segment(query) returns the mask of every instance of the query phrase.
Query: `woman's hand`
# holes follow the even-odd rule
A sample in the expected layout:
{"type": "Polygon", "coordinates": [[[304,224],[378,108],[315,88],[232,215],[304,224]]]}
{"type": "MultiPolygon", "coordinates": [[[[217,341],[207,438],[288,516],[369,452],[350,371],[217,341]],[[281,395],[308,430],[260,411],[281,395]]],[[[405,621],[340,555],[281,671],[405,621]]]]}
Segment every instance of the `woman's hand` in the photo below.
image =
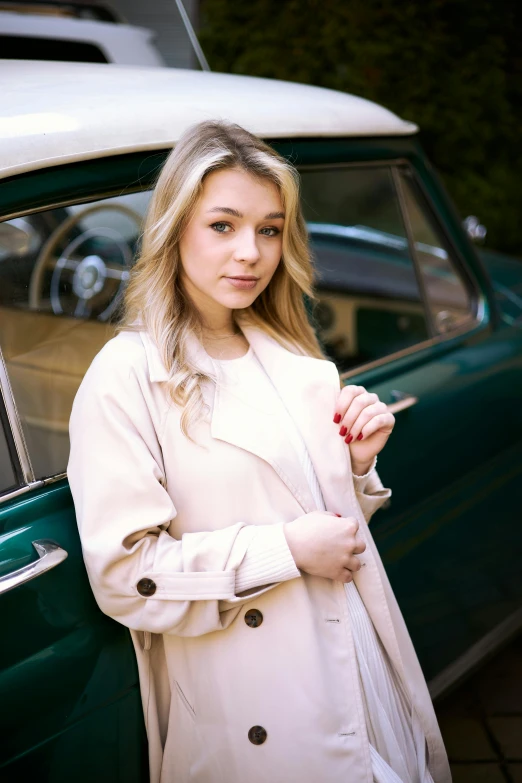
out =
{"type": "Polygon", "coordinates": [[[348,583],[353,580],[353,573],[360,569],[361,563],[357,555],[365,551],[366,545],[362,539],[357,537],[359,525],[355,518],[343,518],[331,512],[314,511],[285,524],[284,531],[288,545],[297,567],[312,575],[348,583]]]}
{"type": "Polygon", "coordinates": [[[389,412],[385,403],[381,402],[376,394],[370,393],[362,386],[349,385],[343,387],[336,402],[334,419],[334,423],[340,425],[339,434],[343,436],[350,449],[353,472],[360,475],[366,473],[375,457],[384,447],[393,429],[395,422],[395,417],[389,412]]]}

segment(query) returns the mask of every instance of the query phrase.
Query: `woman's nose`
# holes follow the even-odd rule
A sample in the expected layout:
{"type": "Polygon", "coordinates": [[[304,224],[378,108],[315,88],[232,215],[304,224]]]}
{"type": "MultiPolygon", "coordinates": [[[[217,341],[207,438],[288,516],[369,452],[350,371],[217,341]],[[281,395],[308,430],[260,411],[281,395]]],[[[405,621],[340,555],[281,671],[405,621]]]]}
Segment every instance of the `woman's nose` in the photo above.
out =
{"type": "Polygon", "coordinates": [[[260,257],[259,248],[257,242],[257,236],[255,232],[251,231],[243,231],[238,233],[236,245],[234,251],[235,260],[252,262],[257,261],[260,257]]]}

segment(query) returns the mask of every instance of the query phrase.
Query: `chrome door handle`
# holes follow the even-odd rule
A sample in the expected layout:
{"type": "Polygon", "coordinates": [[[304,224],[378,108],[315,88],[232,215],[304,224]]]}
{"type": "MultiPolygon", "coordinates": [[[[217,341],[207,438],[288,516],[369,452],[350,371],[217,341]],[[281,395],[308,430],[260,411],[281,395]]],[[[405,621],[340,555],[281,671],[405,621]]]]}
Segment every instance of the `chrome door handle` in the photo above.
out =
{"type": "Polygon", "coordinates": [[[29,581],[55,567],[65,560],[68,556],[67,551],[62,548],[52,540],[44,539],[31,542],[39,556],[39,560],[29,564],[13,572],[0,577],[0,594],[4,593],[29,581]]]}
{"type": "Polygon", "coordinates": [[[409,408],[416,404],[419,400],[419,398],[409,394],[396,390],[392,390],[390,394],[394,401],[387,406],[389,411],[394,414],[409,408]]]}

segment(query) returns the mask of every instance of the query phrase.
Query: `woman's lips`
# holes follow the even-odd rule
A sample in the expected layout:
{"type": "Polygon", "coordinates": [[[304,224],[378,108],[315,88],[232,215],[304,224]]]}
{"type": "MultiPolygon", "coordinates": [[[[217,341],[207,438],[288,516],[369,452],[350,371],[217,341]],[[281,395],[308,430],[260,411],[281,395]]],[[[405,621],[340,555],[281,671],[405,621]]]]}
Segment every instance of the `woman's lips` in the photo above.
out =
{"type": "Polygon", "coordinates": [[[259,279],[249,279],[247,280],[239,278],[228,277],[224,278],[232,285],[237,288],[244,290],[253,289],[257,283],[259,279]]]}

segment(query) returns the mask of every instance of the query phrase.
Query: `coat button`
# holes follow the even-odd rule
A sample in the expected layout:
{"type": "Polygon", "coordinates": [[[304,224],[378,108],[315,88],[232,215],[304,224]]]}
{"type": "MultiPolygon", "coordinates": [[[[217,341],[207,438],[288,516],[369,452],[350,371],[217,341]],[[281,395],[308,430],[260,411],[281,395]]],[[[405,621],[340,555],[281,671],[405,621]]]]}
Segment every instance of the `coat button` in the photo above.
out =
{"type": "Polygon", "coordinates": [[[255,609],[251,609],[246,612],[244,619],[247,625],[252,628],[257,628],[262,624],[263,620],[263,614],[259,610],[255,609]]]}
{"type": "Polygon", "coordinates": [[[261,745],[266,741],[267,737],[267,733],[265,729],[261,726],[255,726],[250,729],[248,733],[248,737],[251,743],[255,745],[261,745]]]}
{"type": "Polygon", "coordinates": [[[146,578],[142,578],[137,584],[137,589],[140,594],[145,597],[149,597],[153,595],[156,591],[156,583],[152,579],[146,578]]]}

